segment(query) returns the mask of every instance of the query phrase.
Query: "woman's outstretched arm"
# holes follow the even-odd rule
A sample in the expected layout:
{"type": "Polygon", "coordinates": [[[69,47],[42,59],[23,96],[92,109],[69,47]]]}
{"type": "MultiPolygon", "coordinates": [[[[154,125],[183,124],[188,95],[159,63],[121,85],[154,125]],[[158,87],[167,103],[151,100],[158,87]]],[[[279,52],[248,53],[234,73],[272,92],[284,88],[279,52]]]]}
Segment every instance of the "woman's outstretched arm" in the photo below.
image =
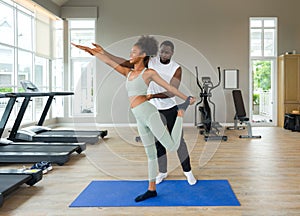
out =
{"type": "Polygon", "coordinates": [[[123,66],[118,63],[105,54],[102,48],[102,47],[95,45],[97,44],[92,44],[96,47],[92,48],[72,43],[70,43],[74,46],[96,57],[103,62],[110,66],[118,72],[125,76],[127,76],[127,75],[130,70],[130,68],[126,67],[123,66]]]}

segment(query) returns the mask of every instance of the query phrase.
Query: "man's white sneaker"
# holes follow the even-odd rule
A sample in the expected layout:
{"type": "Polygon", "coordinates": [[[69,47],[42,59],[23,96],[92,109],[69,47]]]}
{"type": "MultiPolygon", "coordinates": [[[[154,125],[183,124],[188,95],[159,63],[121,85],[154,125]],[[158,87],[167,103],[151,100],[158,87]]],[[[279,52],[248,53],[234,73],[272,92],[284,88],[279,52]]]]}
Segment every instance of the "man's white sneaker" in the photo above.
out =
{"type": "Polygon", "coordinates": [[[187,178],[188,183],[191,185],[197,184],[196,183],[197,181],[193,175],[192,171],[188,171],[190,172],[184,172],[184,174],[187,178]]]}
{"type": "Polygon", "coordinates": [[[156,178],[156,184],[158,184],[162,182],[167,176],[169,174],[165,173],[159,173],[156,178]]]}

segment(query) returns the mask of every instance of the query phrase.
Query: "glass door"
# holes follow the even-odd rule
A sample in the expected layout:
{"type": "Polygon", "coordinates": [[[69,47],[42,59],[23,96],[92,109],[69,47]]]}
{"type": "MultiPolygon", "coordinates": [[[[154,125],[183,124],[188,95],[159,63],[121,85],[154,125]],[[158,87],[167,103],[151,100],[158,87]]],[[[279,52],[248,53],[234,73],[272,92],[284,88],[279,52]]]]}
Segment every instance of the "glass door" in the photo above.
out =
{"type": "Polygon", "coordinates": [[[257,124],[264,125],[276,125],[276,110],[275,93],[275,88],[276,60],[268,60],[264,59],[262,60],[258,60],[252,59],[251,63],[252,79],[252,99],[250,102],[251,111],[250,116],[252,122],[257,124]]]}

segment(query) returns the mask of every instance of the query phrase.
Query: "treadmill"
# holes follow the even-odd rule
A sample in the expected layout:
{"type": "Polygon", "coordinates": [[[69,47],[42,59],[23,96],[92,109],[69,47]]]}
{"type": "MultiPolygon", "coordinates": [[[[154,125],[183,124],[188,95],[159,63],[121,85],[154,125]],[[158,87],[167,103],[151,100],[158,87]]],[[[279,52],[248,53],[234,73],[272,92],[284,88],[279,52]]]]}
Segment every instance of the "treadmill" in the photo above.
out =
{"type": "Polygon", "coordinates": [[[0,163],[36,163],[42,161],[48,161],[60,165],[64,165],[68,161],[70,157],[73,152],[77,152],[79,154],[86,149],[86,143],[51,143],[51,145],[42,142],[38,143],[18,142],[13,142],[13,141],[1,138],[10,115],[17,97],[13,94],[7,93],[9,94],[0,94],[0,98],[9,98],[8,102],[3,113],[0,124],[0,163]]]}
{"type": "Polygon", "coordinates": [[[38,169],[34,170],[14,169],[10,169],[6,170],[0,170],[0,208],[1,208],[6,197],[7,197],[25,183],[26,184],[30,186],[32,186],[41,180],[43,175],[41,170],[38,169]]]}
{"type": "Polygon", "coordinates": [[[24,93],[12,93],[17,97],[24,97],[21,107],[14,125],[13,126],[10,134],[8,139],[14,141],[40,142],[62,142],[71,143],[82,142],[89,143],[93,144],[98,142],[100,138],[104,138],[107,134],[107,130],[102,131],[96,130],[88,131],[90,130],[64,130],[52,129],[48,127],[44,127],[43,124],[48,113],[53,100],[55,96],[64,96],[73,95],[73,92],[40,92],[38,88],[33,84],[29,81],[24,80],[21,83],[23,87],[27,91],[24,93]],[[41,116],[37,124],[37,125],[19,129],[23,117],[26,111],[26,109],[30,101],[34,97],[44,97],[48,97],[47,102],[44,108],[41,116]]]}

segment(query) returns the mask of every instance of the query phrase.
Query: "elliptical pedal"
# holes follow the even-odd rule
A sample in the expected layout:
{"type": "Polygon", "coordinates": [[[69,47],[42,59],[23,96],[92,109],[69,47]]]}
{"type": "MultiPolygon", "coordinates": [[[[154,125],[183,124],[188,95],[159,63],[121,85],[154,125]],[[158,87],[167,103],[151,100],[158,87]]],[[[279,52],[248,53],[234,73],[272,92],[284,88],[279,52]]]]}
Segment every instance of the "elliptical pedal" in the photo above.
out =
{"type": "Polygon", "coordinates": [[[220,136],[218,135],[204,135],[204,139],[207,143],[207,141],[218,140],[227,141],[228,139],[228,137],[224,135],[220,136]]]}

